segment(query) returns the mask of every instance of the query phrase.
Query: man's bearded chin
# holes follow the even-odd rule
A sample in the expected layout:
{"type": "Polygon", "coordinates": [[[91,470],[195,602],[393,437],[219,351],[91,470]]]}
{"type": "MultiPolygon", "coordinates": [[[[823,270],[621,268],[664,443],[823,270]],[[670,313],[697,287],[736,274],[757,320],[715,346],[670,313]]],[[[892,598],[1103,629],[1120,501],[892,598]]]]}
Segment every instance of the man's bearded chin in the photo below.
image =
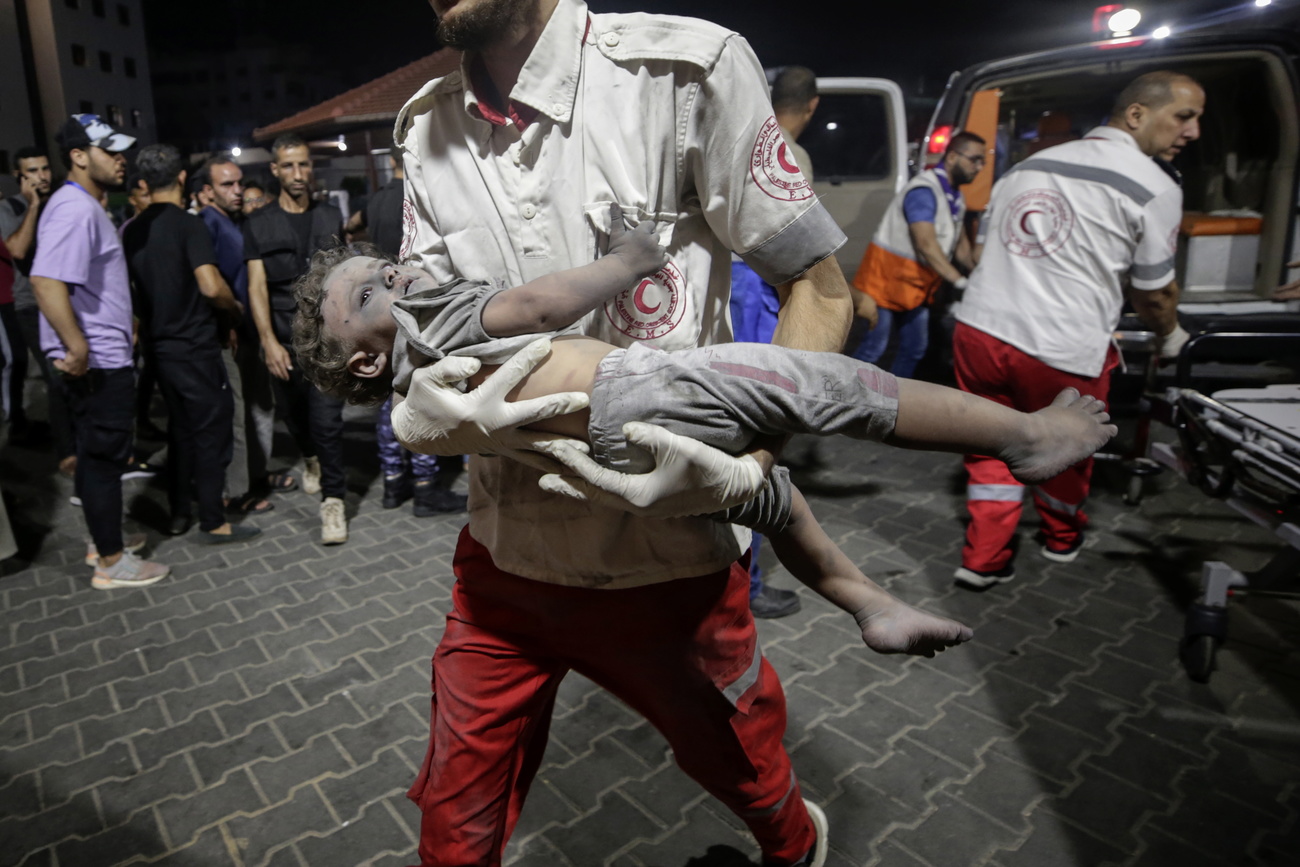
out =
{"type": "Polygon", "coordinates": [[[525,21],[534,4],[531,0],[484,0],[467,8],[454,8],[451,14],[440,21],[436,35],[443,45],[464,51],[473,52],[481,51],[508,34],[525,21]]]}

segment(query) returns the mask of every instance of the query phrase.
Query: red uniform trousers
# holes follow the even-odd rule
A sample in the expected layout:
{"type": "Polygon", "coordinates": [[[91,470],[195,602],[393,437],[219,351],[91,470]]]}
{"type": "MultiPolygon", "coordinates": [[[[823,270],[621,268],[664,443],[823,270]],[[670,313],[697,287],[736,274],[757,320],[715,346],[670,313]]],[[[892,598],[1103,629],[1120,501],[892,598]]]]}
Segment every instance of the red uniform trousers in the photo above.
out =
{"type": "Polygon", "coordinates": [[[792,865],[812,847],[816,836],[782,742],[786,721],[785,699],[776,673],[761,655],[749,606],[749,575],[744,560],[712,575],[628,589],[610,590],[567,587],[530,580],[501,571],[464,528],[454,557],[455,586],[446,630],[434,656],[430,748],[409,796],[423,811],[419,850],[422,867],[498,865],[544,751],[557,688],[570,668],[590,678],[646,717],[670,742],[678,765],[748,824],[768,862],[792,865]]]}
{"type": "MultiPolygon", "coordinates": [[[[1060,371],[973,327],[958,322],[954,335],[954,364],[958,388],[1024,412],[1033,412],[1048,406],[1060,391],[1068,387],[1107,401],[1111,372],[1119,360],[1113,347],[1108,354],[1102,373],[1094,379],[1060,371]]],[[[962,566],[981,572],[998,571],[1008,564],[1014,554],[1010,545],[1021,516],[1024,486],[1013,478],[1005,462],[989,456],[966,455],[965,465],[969,475],[968,508],[971,519],[962,553],[962,566]]],[[[1088,493],[1093,460],[1089,458],[1032,489],[1035,504],[1048,545],[1062,550],[1073,544],[1089,521],[1082,508],[1088,493]]]]}

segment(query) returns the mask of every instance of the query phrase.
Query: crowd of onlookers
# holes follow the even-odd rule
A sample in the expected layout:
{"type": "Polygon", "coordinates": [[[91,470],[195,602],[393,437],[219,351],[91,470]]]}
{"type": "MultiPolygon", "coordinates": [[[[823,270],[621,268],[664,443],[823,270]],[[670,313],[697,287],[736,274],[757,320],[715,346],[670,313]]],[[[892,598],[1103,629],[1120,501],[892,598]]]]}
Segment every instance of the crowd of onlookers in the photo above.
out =
{"type": "MultiPolygon", "coordinates": [[[[156,476],[167,492],[169,516],[164,532],[210,545],[238,542],[260,534],[255,517],[276,508],[271,496],[298,489],[321,497],[321,542],[334,545],[347,541],[342,404],[322,394],[297,371],[292,354],[293,285],[317,250],[363,236],[395,255],[401,239],[401,172],[347,219],[315,186],[309,147],[294,135],[275,140],[268,179],[254,178],[227,153],[194,161],[166,143],[143,146],[94,115],[74,115],[56,132],[57,162],[40,146],[22,148],[12,158],[19,193],[0,201],[0,389],[10,443],[53,449],[59,472],[75,481],[72,503],[83,508],[89,538],[86,555],[96,587],[146,586],[168,575],[168,567],[136,556],[147,537],[123,532],[122,480],[156,476]],[[276,414],[283,420],[303,462],[295,474],[271,467],[276,414]],[[42,403],[33,391],[44,385],[45,420],[28,419],[25,407],[42,403]]],[[[465,498],[449,490],[462,462],[407,453],[393,438],[384,406],[376,426],[386,509],[413,499],[417,516],[464,510],[465,498]]]]}

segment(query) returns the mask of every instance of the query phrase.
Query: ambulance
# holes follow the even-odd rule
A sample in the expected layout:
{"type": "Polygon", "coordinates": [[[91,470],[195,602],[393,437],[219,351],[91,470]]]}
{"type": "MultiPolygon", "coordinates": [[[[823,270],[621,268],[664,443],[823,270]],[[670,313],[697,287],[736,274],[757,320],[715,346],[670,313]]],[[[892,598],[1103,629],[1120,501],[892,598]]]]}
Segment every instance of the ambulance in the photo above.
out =
{"type": "Polygon", "coordinates": [[[981,134],[988,143],[988,164],[964,193],[973,219],[985,207],[994,181],[1021,160],[1042,149],[1079,138],[1107,120],[1114,97],[1128,81],[1145,72],[1168,68],[1189,74],[1204,86],[1208,100],[1199,138],[1173,161],[1185,194],[1177,267],[1183,313],[1265,314],[1296,306],[1267,300],[1275,287],[1300,277],[1287,263],[1300,259],[1297,176],[1300,159],[1300,81],[1296,75],[1300,44],[1292,32],[1198,31],[1164,38],[1128,37],[985,62],[952,75],[923,136],[916,166],[908,166],[902,93],[890,82],[877,79],[819,79],[823,101],[800,142],[808,149],[815,168],[815,189],[851,239],[838,258],[851,278],[889,200],[912,171],[937,162],[952,134],[963,129],[981,134]]]}

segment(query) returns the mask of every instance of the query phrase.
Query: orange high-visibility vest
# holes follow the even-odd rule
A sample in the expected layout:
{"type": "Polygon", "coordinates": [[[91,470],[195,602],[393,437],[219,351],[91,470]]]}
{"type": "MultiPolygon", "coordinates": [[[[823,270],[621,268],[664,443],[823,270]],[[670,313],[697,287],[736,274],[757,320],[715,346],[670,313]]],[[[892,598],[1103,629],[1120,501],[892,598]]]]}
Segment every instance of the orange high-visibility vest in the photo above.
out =
{"type": "Polygon", "coordinates": [[[939,179],[931,169],[917,175],[892,200],[855,275],[852,285],[871,296],[880,307],[899,312],[907,311],[930,302],[943,280],[938,273],[924,262],[924,258],[913,245],[903,209],[904,198],[913,189],[924,187],[931,189],[936,198],[935,230],[939,245],[950,258],[957,246],[965,212],[964,199],[959,198],[958,215],[954,217],[939,179]]]}

